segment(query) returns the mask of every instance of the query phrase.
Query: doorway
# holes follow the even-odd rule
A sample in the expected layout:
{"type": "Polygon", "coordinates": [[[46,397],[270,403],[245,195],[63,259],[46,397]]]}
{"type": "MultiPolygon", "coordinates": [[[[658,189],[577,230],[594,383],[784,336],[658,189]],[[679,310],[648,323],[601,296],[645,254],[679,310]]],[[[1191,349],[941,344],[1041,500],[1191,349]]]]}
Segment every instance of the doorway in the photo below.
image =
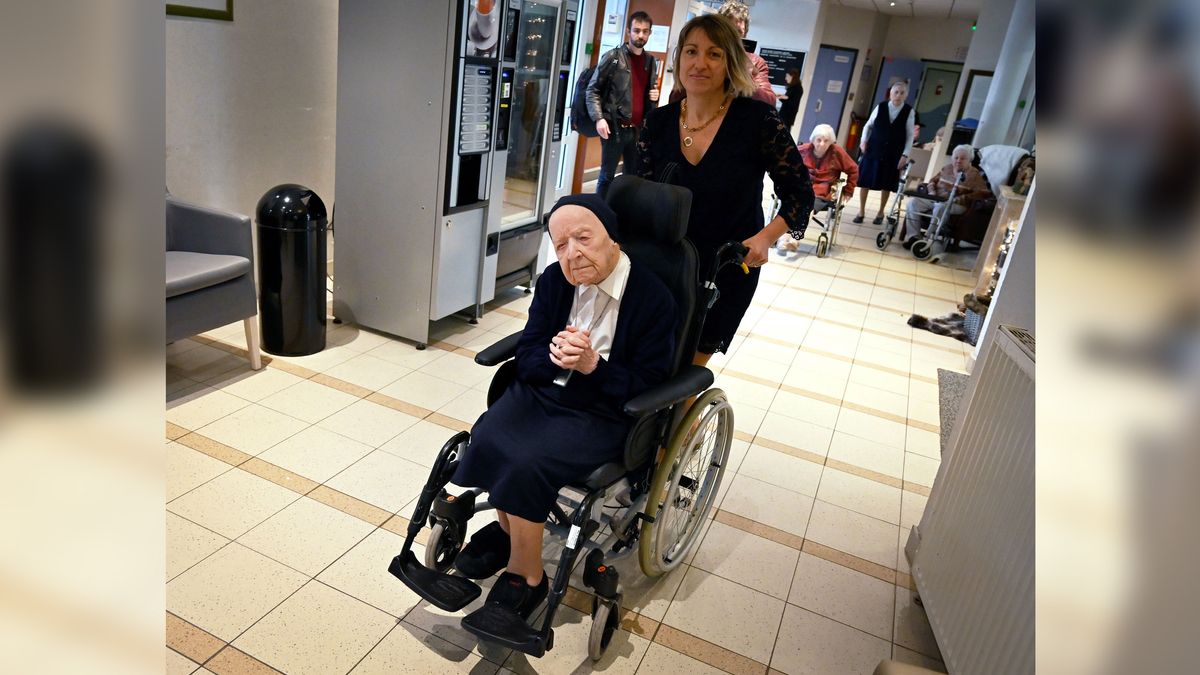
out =
{"type": "Polygon", "coordinates": [[[814,69],[811,88],[801,125],[800,139],[806,139],[814,127],[820,124],[829,124],[836,132],[839,128],[847,99],[850,82],[858,54],[857,49],[839,47],[830,45],[821,45],[814,69]]]}
{"type": "Polygon", "coordinates": [[[952,102],[955,95],[962,72],[962,64],[934,62],[926,62],[917,101],[914,107],[921,125],[916,143],[923,144],[931,142],[939,129],[946,126],[952,102]]]}

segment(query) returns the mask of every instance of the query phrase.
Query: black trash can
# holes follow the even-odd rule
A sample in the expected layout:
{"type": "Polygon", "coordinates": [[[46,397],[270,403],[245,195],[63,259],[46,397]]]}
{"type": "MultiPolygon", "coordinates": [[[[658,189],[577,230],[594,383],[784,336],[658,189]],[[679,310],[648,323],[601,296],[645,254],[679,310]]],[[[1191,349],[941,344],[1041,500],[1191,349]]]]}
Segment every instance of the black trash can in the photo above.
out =
{"type": "Polygon", "coordinates": [[[311,189],[295,184],[283,184],[270,189],[258,202],[256,213],[258,241],[258,275],[260,303],[261,348],[268,353],[286,356],[302,356],[319,352],[325,348],[327,245],[326,241],[327,211],[323,202],[311,189]]]}

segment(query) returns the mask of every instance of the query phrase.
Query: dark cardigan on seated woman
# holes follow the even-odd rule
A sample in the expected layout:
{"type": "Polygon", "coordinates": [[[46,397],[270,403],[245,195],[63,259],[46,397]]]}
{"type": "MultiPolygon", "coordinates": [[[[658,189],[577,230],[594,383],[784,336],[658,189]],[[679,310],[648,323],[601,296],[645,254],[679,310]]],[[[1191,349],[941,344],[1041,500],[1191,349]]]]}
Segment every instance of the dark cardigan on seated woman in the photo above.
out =
{"type": "Polygon", "coordinates": [[[675,352],[676,305],[667,288],[649,269],[631,262],[628,278],[620,301],[611,350],[590,375],[574,371],[564,387],[552,382],[563,371],[550,361],[548,344],[567,324],[575,294],[557,262],[546,268],[538,281],[526,325],[516,350],[517,378],[506,392],[476,421],[471,441],[452,481],[458,486],[487,488],[489,502],[498,509],[536,523],[545,520],[560,489],[608,462],[621,461],[625,438],[634,420],[622,412],[623,403],[669,377],[675,352]]]}

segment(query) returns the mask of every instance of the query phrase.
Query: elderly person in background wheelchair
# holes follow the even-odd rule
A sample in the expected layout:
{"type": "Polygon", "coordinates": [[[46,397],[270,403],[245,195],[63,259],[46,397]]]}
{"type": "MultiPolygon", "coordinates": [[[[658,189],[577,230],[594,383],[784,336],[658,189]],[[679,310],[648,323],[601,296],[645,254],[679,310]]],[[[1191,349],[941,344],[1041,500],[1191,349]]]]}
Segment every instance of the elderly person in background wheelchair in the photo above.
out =
{"type": "Polygon", "coordinates": [[[975,202],[991,196],[991,190],[983,173],[971,163],[976,151],[972,146],[964,144],[954,148],[951,159],[929,183],[917,186],[917,192],[928,196],[914,196],[907,200],[905,221],[900,235],[904,248],[909,249],[929,224],[939,221],[948,205],[950,215],[962,214],[975,202]],[[912,236],[906,236],[910,223],[913,230],[912,236]],[[948,203],[952,189],[954,193],[953,203],[948,203]]]}
{"type": "MultiPolygon", "coordinates": [[[[836,143],[836,134],[829,124],[819,124],[812,131],[809,142],[799,146],[799,151],[809,173],[815,198],[814,202],[813,213],[819,213],[834,206],[833,188],[844,174],[846,181],[840,192],[840,200],[843,205],[856,188],[859,172],[858,165],[841,146],[836,143]]],[[[777,251],[781,254],[797,250],[799,242],[786,232],[777,243],[777,251]]]]}
{"type": "Polygon", "coordinates": [[[562,197],[551,212],[548,227],[559,262],[542,273],[516,353],[517,378],[478,420],[452,482],[459,486],[485,488],[499,518],[476,533],[455,559],[458,571],[471,579],[485,579],[506,568],[488,596],[488,603],[499,603],[526,619],[549,592],[542,562],[543,526],[561,488],[604,464],[619,460],[633,419],[622,412],[622,404],[669,376],[675,351],[676,305],[669,291],[651,270],[632,264],[617,242],[617,215],[595,194],[562,197]]]}

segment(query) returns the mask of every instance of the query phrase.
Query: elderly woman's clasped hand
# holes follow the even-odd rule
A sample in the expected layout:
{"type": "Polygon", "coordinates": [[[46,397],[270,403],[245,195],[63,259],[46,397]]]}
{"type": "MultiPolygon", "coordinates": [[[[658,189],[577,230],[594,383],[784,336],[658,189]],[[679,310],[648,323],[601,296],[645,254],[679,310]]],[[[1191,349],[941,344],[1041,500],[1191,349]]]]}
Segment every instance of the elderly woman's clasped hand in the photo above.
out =
{"type": "Polygon", "coordinates": [[[599,356],[592,348],[589,331],[579,329],[573,326],[568,326],[554,337],[550,344],[550,358],[552,363],[560,368],[578,371],[585,375],[589,374],[594,371],[598,364],[599,356]]]}

